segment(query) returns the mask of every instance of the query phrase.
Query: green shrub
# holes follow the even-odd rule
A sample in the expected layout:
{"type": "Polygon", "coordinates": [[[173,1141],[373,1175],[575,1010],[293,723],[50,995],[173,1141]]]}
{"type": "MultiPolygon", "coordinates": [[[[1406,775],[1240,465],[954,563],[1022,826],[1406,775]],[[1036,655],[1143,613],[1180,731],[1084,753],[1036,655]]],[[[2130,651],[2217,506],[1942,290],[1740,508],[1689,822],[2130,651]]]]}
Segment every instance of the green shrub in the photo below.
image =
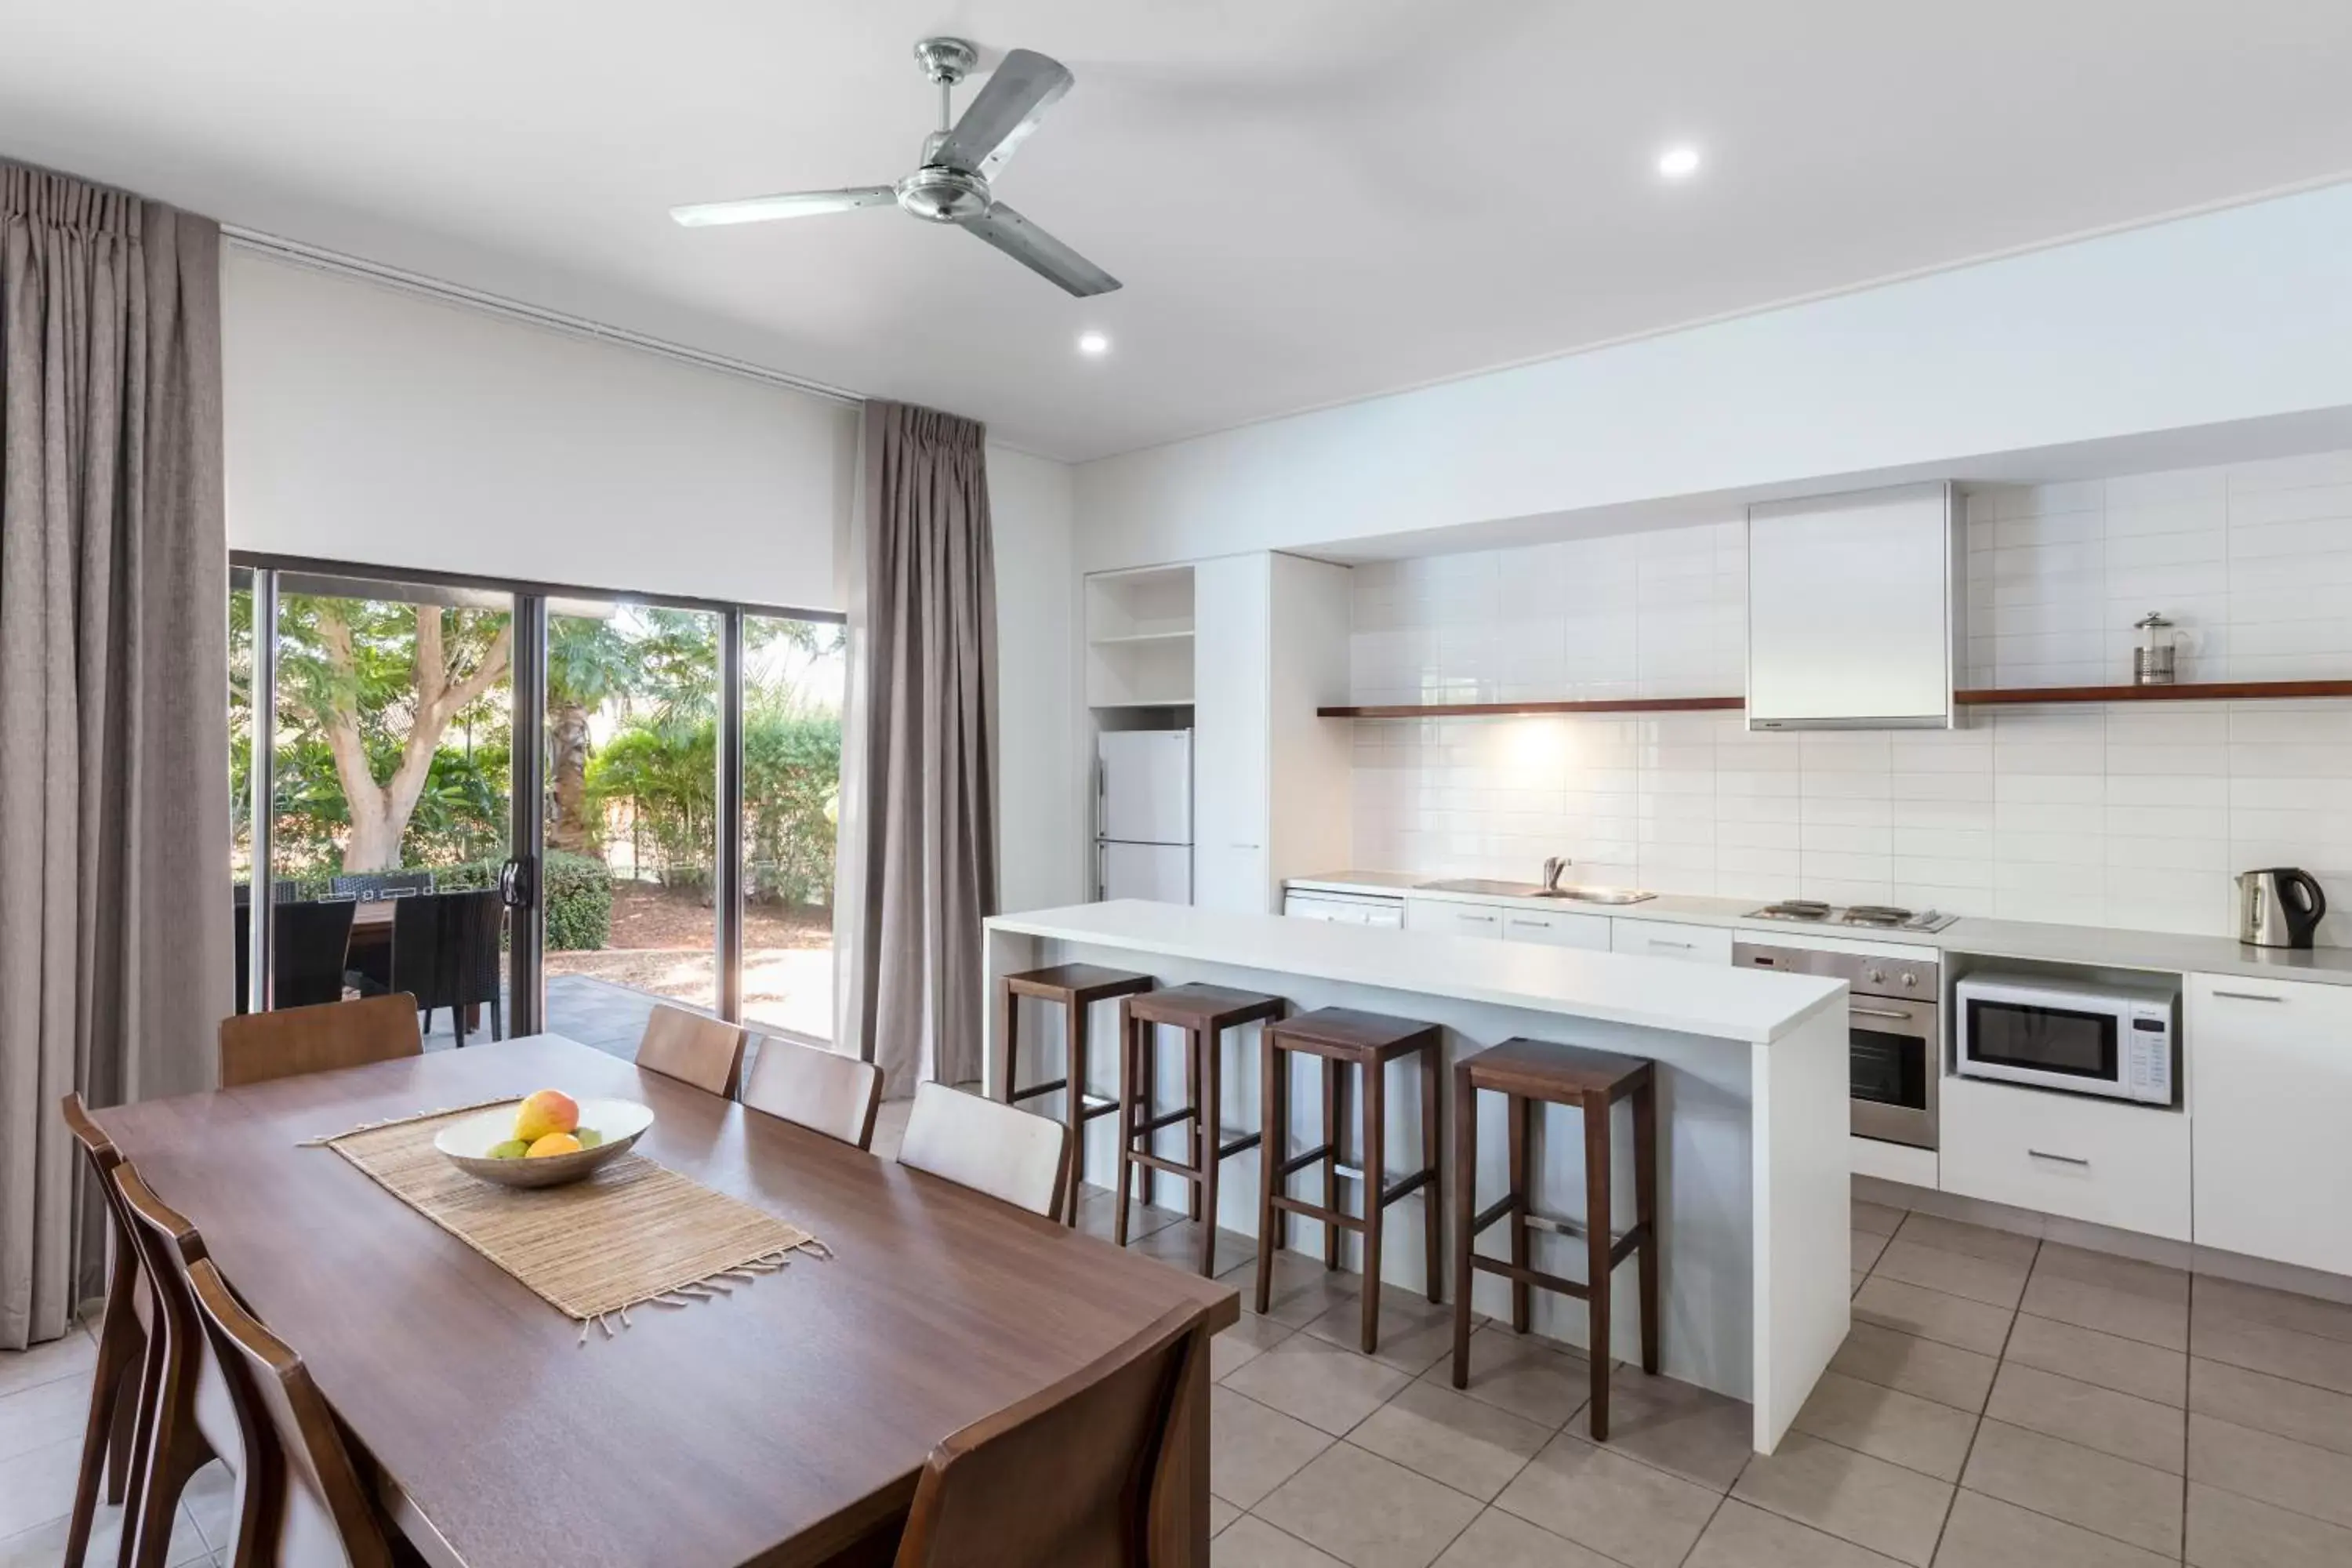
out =
{"type": "MultiPolygon", "coordinates": [[[[541,898],[545,909],[545,939],[548,951],[593,951],[604,948],[610,937],[612,898],[611,873],[603,859],[560,851],[549,851],[541,864],[541,898]]],[[[448,891],[498,886],[502,860],[480,860],[435,868],[436,889],[448,891]]]]}

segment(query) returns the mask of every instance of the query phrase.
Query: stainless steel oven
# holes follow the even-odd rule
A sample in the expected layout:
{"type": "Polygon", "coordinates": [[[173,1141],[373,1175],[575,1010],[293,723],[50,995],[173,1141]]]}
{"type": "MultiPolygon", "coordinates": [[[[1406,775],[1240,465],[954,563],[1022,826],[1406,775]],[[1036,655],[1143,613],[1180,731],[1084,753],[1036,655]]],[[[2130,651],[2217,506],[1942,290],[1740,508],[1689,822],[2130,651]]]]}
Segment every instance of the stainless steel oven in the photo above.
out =
{"type": "Polygon", "coordinates": [[[1846,980],[1849,985],[1851,1130],[1853,1134],[1932,1150],[1937,1146],[1937,1110],[1941,1058],[1939,1026],[1940,957],[1931,950],[1903,958],[1739,942],[1734,948],[1734,964],[1846,980]]]}

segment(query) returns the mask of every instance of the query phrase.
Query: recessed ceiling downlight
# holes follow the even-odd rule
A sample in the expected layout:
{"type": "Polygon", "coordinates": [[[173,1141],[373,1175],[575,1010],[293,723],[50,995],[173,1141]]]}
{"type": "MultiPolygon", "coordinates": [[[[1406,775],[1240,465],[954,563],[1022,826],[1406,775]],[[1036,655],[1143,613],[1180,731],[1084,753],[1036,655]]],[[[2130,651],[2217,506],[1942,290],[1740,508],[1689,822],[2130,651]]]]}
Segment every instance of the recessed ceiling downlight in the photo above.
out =
{"type": "Polygon", "coordinates": [[[1082,332],[1076,341],[1076,347],[1082,354],[1093,357],[1106,354],[1110,345],[1107,335],[1097,330],[1082,332]]]}
{"type": "Polygon", "coordinates": [[[1678,145],[1668,149],[1660,155],[1657,163],[1658,173],[1666,179],[1678,180],[1687,178],[1698,170],[1701,161],[1700,153],[1695,146],[1678,145]]]}

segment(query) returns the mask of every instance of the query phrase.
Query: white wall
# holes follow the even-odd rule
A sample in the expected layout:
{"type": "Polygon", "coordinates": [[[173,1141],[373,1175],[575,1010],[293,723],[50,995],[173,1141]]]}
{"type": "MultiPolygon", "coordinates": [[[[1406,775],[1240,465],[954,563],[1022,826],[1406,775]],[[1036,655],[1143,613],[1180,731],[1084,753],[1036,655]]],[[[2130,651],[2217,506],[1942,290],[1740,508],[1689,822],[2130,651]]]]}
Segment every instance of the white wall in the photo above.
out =
{"type": "Polygon", "coordinates": [[[1089,463],[1078,471],[1081,564],[1093,571],[1271,547],[1307,548],[1482,521],[1820,481],[1832,476],[1968,478],[1970,458],[2352,405],[2352,298],[2342,259],[2352,253],[2352,187],[2339,185],[1089,463]]]}
{"type": "MultiPolygon", "coordinates": [[[[2329,918],[2321,940],[2352,943],[2352,702],[2147,703],[1978,709],[1963,731],[1748,734],[1739,713],[1355,722],[1353,863],[1364,868],[1531,879],[1546,855],[1573,856],[1580,879],[1747,899],[1800,896],[2154,930],[2228,934],[2235,871],[2299,864],[2334,887],[2347,912],[2329,918]]],[[[1969,506],[1969,683],[2014,687],[2127,679],[2132,621],[2150,608],[2167,611],[2193,640],[2183,680],[2340,676],[2352,668],[2352,451],[2318,457],[1970,495],[1969,506]]],[[[1358,702],[1738,694],[1742,685],[1744,547],[1737,521],[1658,532],[1357,566],[1351,681],[1358,702]]]]}
{"type": "Polygon", "coordinates": [[[999,833],[1001,903],[1008,912],[1076,902],[1083,899],[1086,834],[1078,724],[1078,584],[1073,559],[1072,472],[1066,466],[992,445],[987,458],[995,555],[999,666],[999,833]]]}
{"type": "Polygon", "coordinates": [[[836,562],[856,490],[856,410],[836,402],[278,259],[234,245],[225,247],[222,281],[227,521],[233,548],[619,590],[670,593],[795,608],[842,609],[836,562]]]}

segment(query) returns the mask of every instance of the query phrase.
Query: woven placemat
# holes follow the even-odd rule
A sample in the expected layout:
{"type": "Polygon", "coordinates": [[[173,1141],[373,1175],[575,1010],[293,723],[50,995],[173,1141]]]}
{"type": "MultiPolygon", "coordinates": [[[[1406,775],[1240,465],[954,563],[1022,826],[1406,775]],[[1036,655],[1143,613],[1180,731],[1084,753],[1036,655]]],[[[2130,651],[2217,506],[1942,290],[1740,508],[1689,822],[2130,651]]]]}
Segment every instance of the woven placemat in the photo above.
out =
{"type": "Polygon", "coordinates": [[[511,1188],[485,1182],[464,1172],[435,1149],[434,1139],[446,1123],[486,1110],[477,1105],[354,1130],[322,1141],[394,1195],[497,1265],[555,1308],[581,1322],[583,1343],[592,1326],[628,1325],[627,1309],[644,1304],[685,1305],[782,1267],[797,1249],[823,1252],[822,1244],[800,1226],[701,1184],[632,1151],[617,1156],[578,1183],[539,1189],[511,1188]]]}

